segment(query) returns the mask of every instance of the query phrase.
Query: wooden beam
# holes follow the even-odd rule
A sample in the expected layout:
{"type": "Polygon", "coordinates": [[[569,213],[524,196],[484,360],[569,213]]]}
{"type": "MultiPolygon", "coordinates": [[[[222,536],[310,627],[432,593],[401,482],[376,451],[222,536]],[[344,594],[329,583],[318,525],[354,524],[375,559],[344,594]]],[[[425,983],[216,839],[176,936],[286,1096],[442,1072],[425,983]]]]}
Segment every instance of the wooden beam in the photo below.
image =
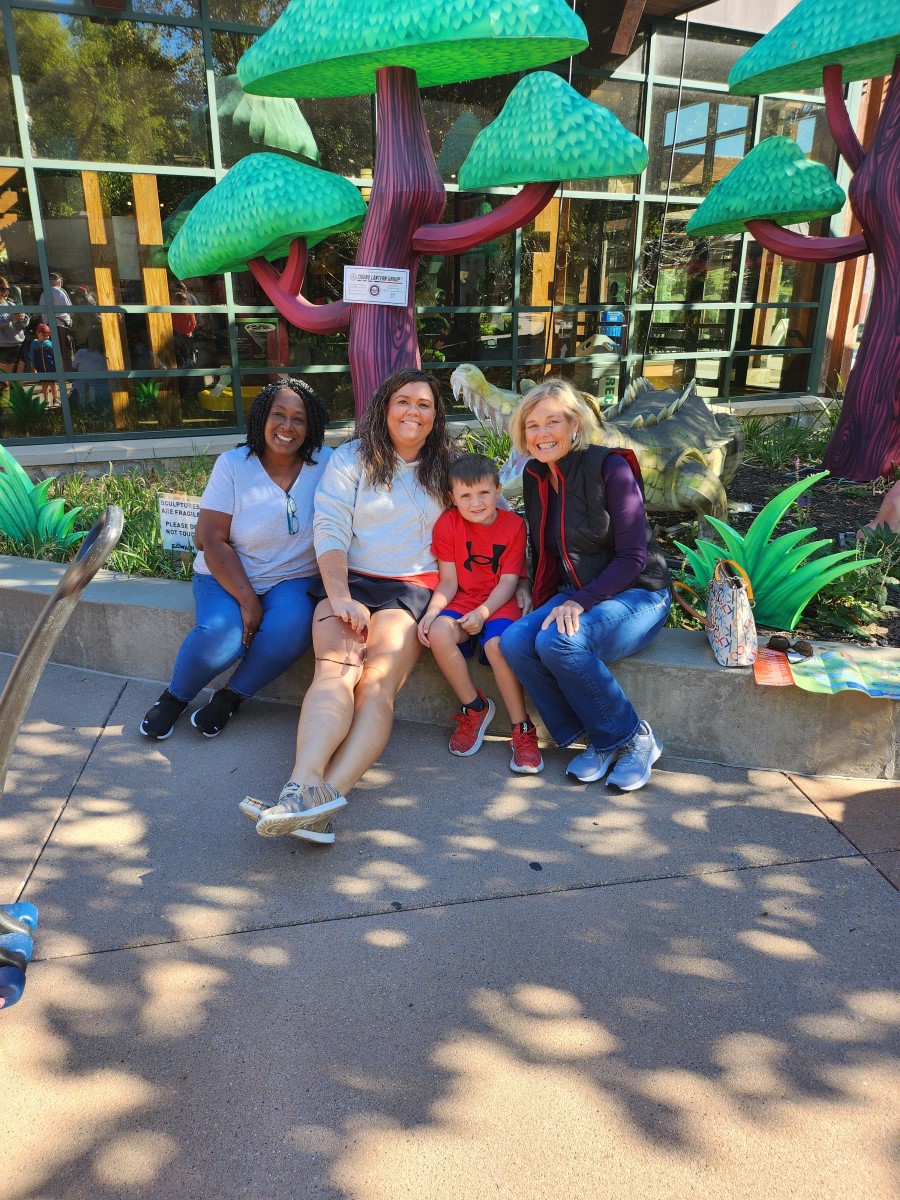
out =
{"type": "Polygon", "coordinates": [[[646,6],[646,0],[626,0],[625,5],[612,46],[612,55],[625,57],[630,53],[638,27],[646,6]]]}

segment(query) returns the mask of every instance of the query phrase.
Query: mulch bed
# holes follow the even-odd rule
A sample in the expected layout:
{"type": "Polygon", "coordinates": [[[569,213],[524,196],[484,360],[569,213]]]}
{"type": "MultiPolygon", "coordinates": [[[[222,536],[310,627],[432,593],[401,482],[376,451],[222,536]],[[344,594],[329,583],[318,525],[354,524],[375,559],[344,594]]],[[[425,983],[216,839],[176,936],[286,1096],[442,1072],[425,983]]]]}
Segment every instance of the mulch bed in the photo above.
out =
{"type": "MultiPolygon", "coordinates": [[[[882,500],[871,485],[845,483],[826,478],[805,492],[807,524],[816,531],[809,540],[830,537],[838,548],[853,548],[855,531],[873,519],[882,500]]],[[[737,532],[744,533],[762,507],[776,494],[794,483],[797,477],[793,471],[781,472],[745,464],[741,466],[727,490],[729,503],[741,502],[753,505],[753,512],[730,512],[729,522],[737,532]]],[[[829,640],[852,642],[900,647],[900,616],[885,616],[877,624],[866,628],[865,635],[856,638],[835,628],[801,623],[801,631],[829,640]]],[[[652,513],[651,518],[664,554],[671,560],[683,560],[673,538],[691,545],[691,527],[685,524],[685,514],[668,514],[652,513]]],[[[775,536],[798,526],[789,516],[776,527],[775,536]]]]}

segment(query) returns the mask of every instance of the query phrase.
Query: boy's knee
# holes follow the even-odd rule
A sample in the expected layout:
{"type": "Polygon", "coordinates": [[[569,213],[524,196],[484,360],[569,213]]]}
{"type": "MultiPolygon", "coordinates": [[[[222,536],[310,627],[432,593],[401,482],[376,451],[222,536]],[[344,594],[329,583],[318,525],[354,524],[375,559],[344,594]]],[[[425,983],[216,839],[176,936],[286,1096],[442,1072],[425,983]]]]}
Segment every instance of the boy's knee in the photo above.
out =
{"type": "Polygon", "coordinates": [[[433,648],[436,644],[440,648],[450,647],[458,645],[457,628],[455,621],[451,617],[439,616],[433,622],[428,631],[429,642],[433,648]]]}

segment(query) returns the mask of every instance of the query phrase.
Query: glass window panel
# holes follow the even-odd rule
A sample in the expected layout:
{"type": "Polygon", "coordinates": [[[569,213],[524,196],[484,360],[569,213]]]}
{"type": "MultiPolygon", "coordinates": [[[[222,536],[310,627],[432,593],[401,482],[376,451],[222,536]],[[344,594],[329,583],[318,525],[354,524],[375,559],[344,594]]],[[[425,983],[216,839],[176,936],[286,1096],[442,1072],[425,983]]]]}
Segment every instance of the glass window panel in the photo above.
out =
{"type": "Polygon", "coordinates": [[[638,283],[637,300],[646,302],[656,298],[657,302],[684,301],[695,304],[705,301],[730,301],[735,300],[740,259],[741,239],[740,235],[703,238],[686,236],[685,227],[693,210],[670,208],[662,231],[664,207],[661,203],[647,203],[644,212],[644,223],[641,239],[642,252],[638,283]]]}
{"type": "Polygon", "coordinates": [[[611,21],[610,14],[615,14],[615,10],[599,4],[585,4],[579,6],[579,12],[587,27],[591,45],[576,58],[576,71],[608,69],[614,74],[645,74],[646,48],[649,42],[649,29],[640,27],[635,36],[630,54],[624,59],[610,54],[621,13],[616,14],[611,21]]]}
{"type": "Polygon", "coordinates": [[[649,359],[641,366],[640,361],[635,362],[632,369],[635,376],[641,374],[650,381],[657,390],[669,388],[682,391],[690,381],[698,376],[698,370],[703,372],[701,377],[705,381],[705,386],[709,388],[710,364],[708,360],[685,359],[678,361],[664,361],[649,359]]]}
{"type": "Polygon", "coordinates": [[[694,353],[704,350],[727,352],[730,348],[733,311],[725,309],[668,309],[657,307],[652,314],[648,312],[638,312],[635,316],[634,337],[631,350],[635,354],[643,354],[649,328],[648,355],[670,352],[694,353]]]}
{"type": "Polygon", "coordinates": [[[756,348],[811,348],[815,330],[817,309],[757,308],[740,312],[736,350],[749,351],[756,348]]]}
{"type": "MultiPolygon", "coordinates": [[[[514,257],[515,235],[511,233],[461,254],[424,256],[421,262],[416,282],[416,303],[422,307],[465,306],[506,306],[512,304],[514,288],[514,257]]],[[[507,201],[509,197],[479,193],[449,193],[443,219],[445,223],[455,223],[485,214],[507,201]]]]}
{"type": "Polygon", "coordinates": [[[0,382],[0,434],[5,445],[16,439],[43,438],[64,435],[64,424],[62,410],[60,405],[58,385],[55,380],[37,380],[33,374],[21,374],[13,380],[8,375],[5,382],[0,382]],[[10,385],[19,385],[23,390],[11,405],[9,391],[10,385]]]}
{"type": "MultiPolygon", "coordinates": [[[[580,75],[573,78],[573,86],[582,94],[595,103],[610,110],[628,130],[640,136],[641,131],[643,86],[639,83],[580,75]]],[[[565,184],[567,189],[578,191],[599,191],[632,194],[638,187],[638,176],[621,177],[571,181],[565,184]]]]}
{"type": "Polygon", "coordinates": [[[649,192],[665,192],[674,148],[671,193],[704,196],[731,170],[750,148],[754,116],[754,100],[684,89],[678,109],[678,92],[675,88],[655,87],[652,96],[651,130],[649,139],[650,155],[646,185],[649,192]]]}
{"type": "Polygon", "coordinates": [[[13,15],[23,88],[29,113],[33,152],[37,157],[194,166],[209,166],[209,136],[204,122],[195,118],[207,98],[200,31],[124,20],[96,21],[82,17],[14,9],[13,15]]]}
{"type": "Polygon", "coordinates": [[[131,0],[131,6],[135,11],[151,13],[176,17],[184,17],[195,18],[200,16],[200,0],[131,0]]]}
{"type": "Polygon", "coordinates": [[[515,75],[503,75],[494,77],[423,89],[421,93],[426,122],[439,171],[445,180],[455,182],[460,167],[470,151],[475,136],[498,116],[519,76],[515,75]]]}
{"type": "Polygon", "coordinates": [[[289,0],[209,0],[210,19],[214,21],[230,22],[267,29],[279,18],[287,6],[289,0]]]}
{"type": "MultiPolygon", "coordinates": [[[[166,270],[166,250],[188,212],[213,181],[187,177],[84,171],[38,171],[37,178],[49,270],[60,274],[71,287],[85,290],[93,299],[85,302],[104,306],[124,304],[169,305],[178,283],[166,270]]],[[[187,289],[190,305],[207,305],[225,302],[221,276],[189,281],[187,289]]]]}
{"type": "MultiPolygon", "coordinates": [[[[823,268],[819,264],[785,259],[765,249],[753,239],[748,237],[741,296],[743,301],[759,304],[809,303],[819,300],[823,268]]],[[[820,221],[794,227],[799,231],[815,236],[826,236],[828,232],[827,222],[820,221]]]]}
{"type": "Polygon", "coordinates": [[[238,61],[256,39],[243,33],[213,31],[212,49],[216,81],[218,123],[223,163],[227,167],[249,154],[268,150],[282,153],[344,175],[357,175],[373,166],[371,100],[367,95],[330,100],[306,100],[246,95],[241,88],[236,74],[238,61]]]}
{"type": "Polygon", "coordinates": [[[416,316],[419,345],[423,364],[429,370],[442,363],[468,362],[483,359],[511,359],[511,335],[513,320],[511,313],[485,312],[480,313],[438,312],[420,312],[416,316]]]}
{"type": "Polygon", "coordinates": [[[147,432],[178,429],[232,427],[236,424],[232,402],[228,410],[204,407],[203,398],[207,395],[202,377],[172,376],[155,380],[126,378],[121,376],[102,378],[80,373],[67,379],[67,391],[75,435],[88,436],[99,433],[130,431],[147,432]]]}
{"type": "Polygon", "coordinates": [[[778,135],[792,138],[807,157],[822,163],[833,169],[837,160],[837,150],[829,129],[824,105],[807,102],[765,98],[763,104],[761,139],[778,135]]]}
{"type": "Polygon", "coordinates": [[[523,305],[540,306],[554,302],[558,304],[606,304],[613,306],[627,303],[630,297],[633,258],[635,205],[621,201],[554,198],[534,221],[523,229],[520,274],[520,300],[523,305]]]}
{"type": "Polygon", "coordinates": [[[296,375],[296,368],[315,366],[348,366],[347,334],[342,332],[326,335],[312,335],[296,327],[278,315],[237,313],[235,320],[235,327],[239,360],[242,368],[255,364],[272,368],[289,369],[296,375]]]}
{"type": "Polygon", "coordinates": [[[569,310],[549,312],[534,312],[520,309],[517,317],[518,327],[518,356],[520,360],[550,358],[576,361],[601,360],[604,367],[608,361],[616,361],[622,356],[627,332],[627,313],[620,308],[586,312],[569,310]]]}
{"type": "Polygon", "coordinates": [[[37,305],[42,289],[37,256],[37,246],[25,174],[21,168],[0,166],[0,273],[9,281],[11,300],[24,305],[37,305]]]}
{"type": "Polygon", "coordinates": [[[0,23],[0,155],[7,157],[17,157],[21,155],[16,124],[10,71],[3,25],[0,23]]]}
{"type": "MultiPolygon", "coordinates": [[[[710,29],[693,29],[689,35],[685,56],[684,79],[726,84],[731,69],[752,43],[753,39],[740,37],[730,33],[714,31],[710,29]]],[[[683,46],[683,33],[658,33],[654,41],[655,63],[654,70],[657,75],[680,78],[683,46]]]]}
{"type": "Polygon", "coordinates": [[[812,360],[810,352],[799,351],[793,354],[775,352],[761,355],[737,356],[732,360],[730,392],[734,396],[771,392],[808,392],[812,360]]]}

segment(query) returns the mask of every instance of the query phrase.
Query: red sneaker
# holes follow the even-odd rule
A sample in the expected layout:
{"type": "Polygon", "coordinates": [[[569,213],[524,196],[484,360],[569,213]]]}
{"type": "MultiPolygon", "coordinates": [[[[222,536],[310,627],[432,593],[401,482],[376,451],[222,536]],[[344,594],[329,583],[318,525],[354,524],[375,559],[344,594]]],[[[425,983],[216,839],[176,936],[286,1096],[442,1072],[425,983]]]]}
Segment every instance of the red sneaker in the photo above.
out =
{"type": "Polygon", "coordinates": [[[519,773],[535,774],[543,771],[544,765],[538,744],[536,728],[530,719],[512,727],[511,747],[513,752],[510,762],[510,769],[519,773]]]}
{"type": "Polygon", "coordinates": [[[476,693],[485,703],[485,708],[480,711],[464,711],[454,715],[453,719],[459,724],[449,743],[449,749],[452,754],[459,756],[469,756],[475,754],[480,748],[495,712],[494,702],[480,691],[476,693]]]}

